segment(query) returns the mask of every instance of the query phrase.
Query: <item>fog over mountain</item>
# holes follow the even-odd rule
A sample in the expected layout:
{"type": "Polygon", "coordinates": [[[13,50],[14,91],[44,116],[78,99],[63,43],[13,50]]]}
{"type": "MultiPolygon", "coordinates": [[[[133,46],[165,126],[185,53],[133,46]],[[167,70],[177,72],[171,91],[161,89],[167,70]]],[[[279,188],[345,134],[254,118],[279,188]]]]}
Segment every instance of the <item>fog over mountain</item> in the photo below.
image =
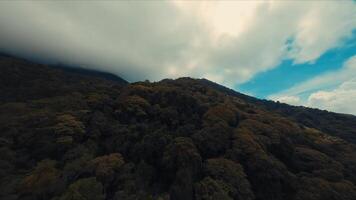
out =
{"type": "Polygon", "coordinates": [[[168,77],[172,78],[181,76],[204,77],[231,87],[246,82],[258,73],[277,67],[279,63],[285,59],[291,59],[295,63],[312,63],[328,50],[339,46],[352,35],[352,31],[356,26],[356,4],[350,0],[340,3],[335,1],[311,2],[284,1],[224,2],[186,2],[178,1],[156,2],[118,2],[112,1],[88,2],[12,1],[2,1],[0,8],[0,50],[25,56],[48,62],[80,66],[123,75],[130,82],[144,79],[157,80],[168,77]]]}

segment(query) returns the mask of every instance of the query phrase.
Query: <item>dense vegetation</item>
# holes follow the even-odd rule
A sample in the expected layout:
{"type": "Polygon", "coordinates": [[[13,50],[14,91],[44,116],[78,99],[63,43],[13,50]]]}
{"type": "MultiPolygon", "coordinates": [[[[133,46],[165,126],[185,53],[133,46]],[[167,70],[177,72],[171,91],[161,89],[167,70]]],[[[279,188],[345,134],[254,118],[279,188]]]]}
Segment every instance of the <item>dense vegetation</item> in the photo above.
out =
{"type": "Polygon", "coordinates": [[[356,199],[356,148],[353,138],[355,117],[331,113],[320,115],[320,111],[262,101],[225,89],[205,80],[182,78],[175,80],[164,80],[154,83],[146,82],[128,83],[120,79],[114,80],[41,65],[8,57],[0,57],[0,199],[13,200],[144,200],[148,199],[171,200],[350,200],[356,199]],[[306,113],[307,119],[301,113],[306,113]]]}
{"type": "Polygon", "coordinates": [[[223,93],[233,96],[237,97],[255,105],[272,112],[275,112],[296,122],[306,126],[318,129],[330,135],[334,136],[339,137],[349,142],[356,144],[356,117],[352,115],[335,113],[317,109],[309,108],[301,106],[293,106],[283,103],[266,100],[261,100],[242,94],[230,89],[212,82],[204,79],[200,79],[199,82],[204,85],[215,89],[223,93]]]}

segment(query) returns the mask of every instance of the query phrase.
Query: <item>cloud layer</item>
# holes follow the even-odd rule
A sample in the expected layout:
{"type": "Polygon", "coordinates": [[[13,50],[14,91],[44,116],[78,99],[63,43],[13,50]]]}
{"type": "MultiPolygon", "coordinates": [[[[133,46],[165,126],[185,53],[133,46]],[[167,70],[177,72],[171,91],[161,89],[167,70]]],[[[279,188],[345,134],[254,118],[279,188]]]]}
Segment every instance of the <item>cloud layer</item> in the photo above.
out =
{"type": "Polygon", "coordinates": [[[257,74],[277,66],[283,59],[292,59],[296,63],[312,62],[329,49],[342,45],[343,41],[348,38],[356,27],[356,3],[351,1],[336,2],[332,1],[314,2],[300,2],[286,1],[264,2],[260,1],[246,2],[223,1],[215,2],[183,2],[179,1],[163,2],[120,2],[114,1],[82,2],[2,1],[0,5],[0,50],[40,59],[50,62],[84,66],[118,74],[131,81],[146,79],[157,80],[168,77],[174,78],[182,76],[205,77],[231,87],[247,81],[257,74]]]}
{"type": "Polygon", "coordinates": [[[336,112],[344,113],[348,113],[356,115],[356,108],[355,104],[356,94],[356,55],[346,61],[341,69],[337,71],[328,72],[313,78],[303,83],[297,85],[289,89],[278,94],[273,95],[268,98],[294,105],[304,105],[310,107],[318,108],[336,112]],[[299,97],[301,96],[306,96],[303,94],[307,94],[306,100],[299,97]]]}
{"type": "Polygon", "coordinates": [[[322,90],[311,94],[308,99],[308,103],[307,105],[311,107],[316,107],[327,110],[334,111],[342,113],[348,113],[356,115],[355,101],[356,97],[356,80],[354,79],[355,80],[350,80],[343,83],[340,86],[333,90],[329,91],[324,91],[322,90]]]}

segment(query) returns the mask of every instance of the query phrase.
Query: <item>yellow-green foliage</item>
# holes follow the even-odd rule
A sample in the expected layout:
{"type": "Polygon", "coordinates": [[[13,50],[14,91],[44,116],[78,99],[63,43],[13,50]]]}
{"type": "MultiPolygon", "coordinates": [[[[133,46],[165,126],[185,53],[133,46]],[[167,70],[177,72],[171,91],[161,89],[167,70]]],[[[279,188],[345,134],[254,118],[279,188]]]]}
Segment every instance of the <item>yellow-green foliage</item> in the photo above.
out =
{"type": "Polygon", "coordinates": [[[139,96],[135,95],[131,96],[127,96],[123,101],[123,104],[129,107],[134,107],[138,106],[139,107],[143,107],[143,108],[148,106],[150,105],[148,101],[147,103],[147,100],[139,96]]]}
{"type": "Polygon", "coordinates": [[[4,89],[0,95],[0,200],[41,200],[189,200],[356,200],[356,117],[338,114],[255,99],[238,93],[205,80],[182,78],[175,80],[168,79],[157,82],[119,83],[89,76],[78,76],[74,73],[57,72],[48,67],[19,65],[17,70],[15,62],[8,67],[1,65],[0,76],[0,88],[4,89]]]}
{"type": "Polygon", "coordinates": [[[342,171],[343,169],[342,165],[338,162],[335,161],[325,154],[316,150],[315,150],[308,148],[301,147],[297,147],[295,153],[295,162],[298,162],[298,169],[302,171],[306,171],[310,172],[316,170],[330,169],[338,171],[342,171]]]}
{"type": "Polygon", "coordinates": [[[333,182],[329,182],[325,180],[320,178],[308,177],[302,177],[300,181],[300,189],[296,194],[294,199],[299,200],[304,200],[308,199],[313,200],[326,199],[330,200],[335,199],[342,199],[353,200],[355,196],[355,191],[354,193],[355,188],[354,184],[348,181],[333,182]]]}
{"type": "Polygon", "coordinates": [[[123,158],[121,154],[117,153],[113,153],[111,154],[98,157],[97,157],[90,162],[91,167],[94,170],[97,177],[102,180],[105,180],[114,174],[115,171],[119,170],[121,166],[125,163],[123,158]]]}
{"type": "Polygon", "coordinates": [[[204,115],[204,120],[208,123],[210,123],[225,122],[231,125],[237,124],[236,123],[236,112],[235,108],[229,106],[223,105],[216,105],[218,106],[211,107],[204,115]]]}
{"type": "Polygon", "coordinates": [[[195,184],[195,199],[198,200],[233,200],[233,198],[229,196],[227,191],[225,191],[223,186],[211,178],[209,177],[207,177],[195,184]]]}
{"type": "Polygon", "coordinates": [[[57,116],[57,123],[54,127],[54,130],[56,134],[61,135],[81,135],[85,133],[85,128],[83,124],[83,123],[73,116],[69,114],[64,114],[57,116]]]}
{"type": "Polygon", "coordinates": [[[21,193],[26,193],[43,196],[44,195],[49,192],[50,192],[52,186],[56,184],[57,180],[59,179],[60,173],[55,167],[55,161],[51,160],[44,160],[39,162],[33,171],[23,179],[21,183],[19,188],[21,193]]]}
{"type": "Polygon", "coordinates": [[[226,193],[234,199],[238,199],[251,200],[255,198],[251,190],[249,181],[248,181],[245,173],[243,167],[239,164],[227,159],[221,158],[216,158],[212,159],[207,159],[205,167],[205,173],[210,177],[217,181],[226,193]]]}
{"type": "Polygon", "coordinates": [[[145,116],[146,114],[146,109],[150,106],[149,102],[145,99],[139,96],[135,95],[131,96],[125,96],[120,98],[119,101],[119,110],[116,111],[123,114],[132,114],[136,116],[145,116]]]}
{"type": "Polygon", "coordinates": [[[337,144],[344,143],[344,141],[342,139],[335,137],[332,136],[324,133],[316,129],[312,128],[305,127],[304,133],[305,135],[316,143],[319,144],[337,144]]]}
{"type": "Polygon", "coordinates": [[[294,123],[284,118],[277,118],[271,125],[275,127],[280,133],[289,134],[300,133],[300,128],[294,123]]]}
{"type": "Polygon", "coordinates": [[[245,128],[241,127],[240,126],[235,132],[233,136],[234,139],[232,143],[232,147],[234,151],[238,151],[235,153],[244,154],[245,156],[249,156],[256,153],[263,153],[264,155],[263,147],[259,144],[255,135],[253,132],[245,128]]]}
{"type": "Polygon", "coordinates": [[[61,200],[104,200],[105,198],[104,192],[103,189],[103,185],[99,182],[96,181],[95,177],[91,177],[93,178],[89,178],[81,179],[77,181],[70,185],[66,192],[64,194],[60,199],[61,200]]]}
{"type": "Polygon", "coordinates": [[[108,98],[109,98],[109,96],[104,94],[94,93],[89,93],[91,94],[87,95],[86,100],[89,105],[94,105],[99,103],[108,98]]]}
{"type": "Polygon", "coordinates": [[[56,96],[45,98],[37,99],[30,101],[30,105],[34,108],[45,108],[49,110],[56,111],[60,112],[80,109],[87,106],[84,98],[82,94],[77,92],[72,92],[74,93],[70,93],[63,96],[56,96]]]}
{"type": "Polygon", "coordinates": [[[190,138],[180,137],[179,137],[174,140],[174,143],[170,145],[167,149],[164,154],[163,160],[165,164],[166,164],[168,168],[188,168],[191,170],[196,171],[200,169],[201,165],[202,159],[198,152],[198,151],[193,142],[190,138]]]}
{"type": "Polygon", "coordinates": [[[144,84],[145,83],[141,83],[139,84],[133,84],[128,86],[127,89],[130,92],[132,92],[136,94],[141,95],[147,94],[153,92],[153,91],[152,87],[150,87],[144,84]]]}

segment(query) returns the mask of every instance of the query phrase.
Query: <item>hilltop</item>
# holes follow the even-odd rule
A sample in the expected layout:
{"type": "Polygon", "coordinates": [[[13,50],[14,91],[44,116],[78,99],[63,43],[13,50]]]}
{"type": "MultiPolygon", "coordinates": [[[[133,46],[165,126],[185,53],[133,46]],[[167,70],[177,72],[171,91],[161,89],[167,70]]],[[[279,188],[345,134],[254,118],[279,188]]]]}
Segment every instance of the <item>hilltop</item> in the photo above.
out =
{"type": "Polygon", "coordinates": [[[0,199],[39,200],[132,200],[136,199],[187,200],[356,200],[356,116],[340,114],[253,98],[224,87],[205,79],[180,78],[175,80],[167,79],[157,82],[141,82],[129,83],[121,78],[89,71],[47,66],[7,56],[0,56],[0,199]]]}

